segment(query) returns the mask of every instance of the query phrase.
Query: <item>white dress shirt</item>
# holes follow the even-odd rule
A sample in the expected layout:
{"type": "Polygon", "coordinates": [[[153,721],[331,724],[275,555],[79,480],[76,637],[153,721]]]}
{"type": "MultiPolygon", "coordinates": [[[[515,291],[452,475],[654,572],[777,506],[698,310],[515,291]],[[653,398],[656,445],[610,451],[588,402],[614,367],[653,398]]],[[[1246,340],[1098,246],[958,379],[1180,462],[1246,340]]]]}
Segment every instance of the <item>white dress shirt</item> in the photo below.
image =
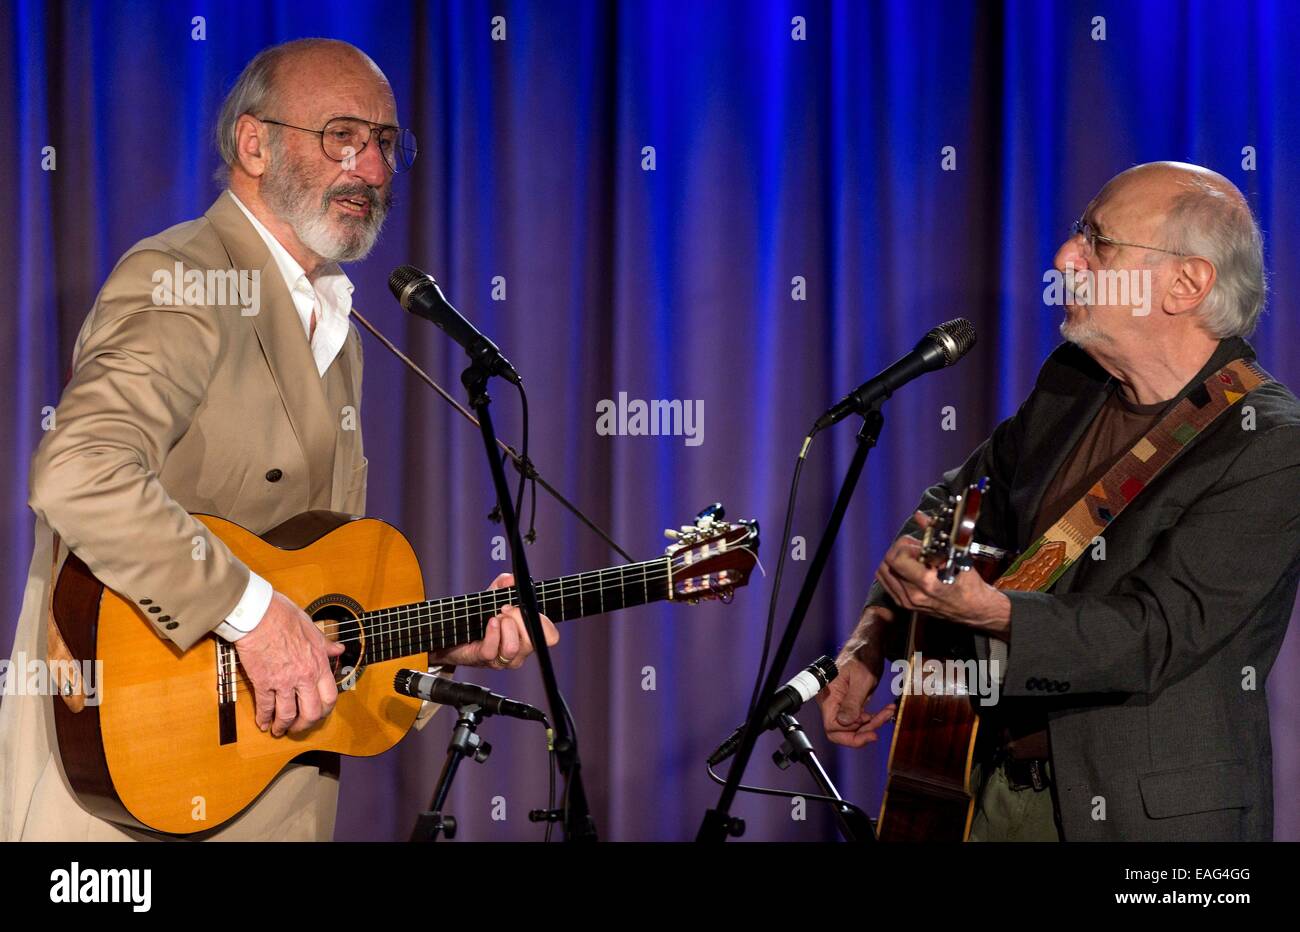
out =
{"type": "MultiPolygon", "coordinates": [[[[231,197],[264,241],[285,282],[309,342],[318,373],[322,377],[341,350],[347,339],[354,286],[336,262],[325,265],[312,283],[301,266],[265,226],[230,192],[231,197]],[[313,310],[317,318],[314,336],[310,328],[313,310]]],[[[269,582],[252,571],[243,595],[232,612],[213,630],[228,641],[235,641],[249,632],[260,622],[271,602],[273,590],[269,582]]]]}

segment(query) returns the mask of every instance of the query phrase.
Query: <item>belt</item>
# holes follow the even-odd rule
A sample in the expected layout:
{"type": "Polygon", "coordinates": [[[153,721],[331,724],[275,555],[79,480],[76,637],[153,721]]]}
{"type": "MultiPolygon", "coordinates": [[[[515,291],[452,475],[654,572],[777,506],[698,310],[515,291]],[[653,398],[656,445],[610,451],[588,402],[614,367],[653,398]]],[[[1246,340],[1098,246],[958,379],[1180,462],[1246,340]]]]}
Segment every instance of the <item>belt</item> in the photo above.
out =
{"type": "Polygon", "coordinates": [[[1022,790],[1031,788],[1036,791],[1041,791],[1053,785],[1049,758],[1040,758],[1016,759],[1005,756],[999,763],[1012,789],[1022,790]]]}

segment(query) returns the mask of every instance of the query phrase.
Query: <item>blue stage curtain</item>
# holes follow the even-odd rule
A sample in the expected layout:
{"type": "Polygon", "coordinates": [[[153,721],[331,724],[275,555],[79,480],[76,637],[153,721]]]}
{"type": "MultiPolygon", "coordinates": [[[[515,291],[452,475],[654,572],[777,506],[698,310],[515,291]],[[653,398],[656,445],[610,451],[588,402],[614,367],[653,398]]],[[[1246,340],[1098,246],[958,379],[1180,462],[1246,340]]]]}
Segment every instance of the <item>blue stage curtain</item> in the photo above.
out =
{"type": "MultiPolygon", "coordinates": [[[[1300,185],[1300,57],[1285,51],[1300,25],[1292,2],[756,2],[752,1],[349,3],[343,2],[46,3],[12,0],[0,30],[0,124],[11,129],[0,200],[0,261],[12,295],[0,324],[3,451],[0,478],[7,529],[0,570],[6,632],[17,618],[32,545],[26,474],[45,406],[57,403],[77,329],[117,257],[139,238],[202,213],[217,195],[212,125],[224,92],[257,49],[292,38],[322,34],[356,43],[382,66],[422,147],[414,172],[396,180],[397,205],[375,255],[351,268],[357,307],[453,388],[463,357],[437,330],[401,314],[384,284],[393,267],[410,261],[436,274],[460,308],[503,346],[530,386],[534,462],[640,559],[662,548],[660,533],[720,499],[731,516],[761,519],[769,574],[784,543],[778,539],[793,459],[811,421],[829,402],[910,348],[927,328],[958,315],[975,321],[981,342],[960,366],[920,381],[896,397],[797,651],[800,663],[836,649],[852,626],[875,567],[921,489],[958,461],[1025,397],[1042,360],[1058,342],[1059,309],[1044,307],[1042,277],[1069,223],[1108,177],[1137,162],[1177,158],[1218,169],[1246,192],[1265,230],[1273,297],[1254,339],[1265,367],[1294,387],[1300,379],[1291,296],[1300,275],[1296,190],[1300,185]],[[703,438],[599,436],[596,404],[620,396],[703,402],[703,438]],[[505,16],[506,40],[491,38],[496,15],[505,16]]],[[[742,716],[758,662],[770,579],[759,576],[728,605],[656,606],[564,626],[555,662],[578,721],[588,789],[603,838],[689,839],[717,795],[700,762],[742,716]]],[[[403,528],[418,548],[430,596],[482,588],[508,564],[494,559],[491,489],[478,436],[366,335],[365,437],[370,466],[370,512],[403,528]]],[[[497,750],[484,765],[465,765],[449,805],[467,839],[538,839],[526,811],[545,805],[545,743],[537,727],[494,719],[482,730],[497,750]]],[[[434,785],[452,720],[447,714],[382,758],[344,762],[339,839],[403,838],[434,785]]],[[[1300,840],[1300,639],[1294,628],[1271,675],[1278,838],[1300,840]]],[[[539,577],[618,562],[602,543],[543,497],[530,559],[539,577]]],[[[853,445],[848,425],[818,439],[807,468],[794,530],[810,557],[853,445]]],[[[845,794],[874,812],[880,800],[887,745],[833,753],[810,709],[803,718],[845,794]]],[[[833,839],[834,824],[812,803],[804,819],[784,800],[741,798],[749,839],[833,839]]],[[[496,690],[542,702],[535,664],[522,673],[465,672],[496,690]]],[[[802,774],[776,772],[766,739],[747,774],[751,782],[808,789],[802,774]]],[[[500,390],[495,407],[501,434],[518,438],[517,399],[500,390]]],[[[808,563],[790,562],[781,623],[808,563]]]]}

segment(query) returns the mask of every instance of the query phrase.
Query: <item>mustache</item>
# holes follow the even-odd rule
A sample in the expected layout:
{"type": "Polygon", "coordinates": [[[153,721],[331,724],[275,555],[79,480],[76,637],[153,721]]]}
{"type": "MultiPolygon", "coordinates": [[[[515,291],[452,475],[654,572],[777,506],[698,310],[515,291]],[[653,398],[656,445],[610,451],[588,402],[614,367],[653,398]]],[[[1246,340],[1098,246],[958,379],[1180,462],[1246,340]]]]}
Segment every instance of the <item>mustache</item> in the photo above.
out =
{"type": "Polygon", "coordinates": [[[393,205],[394,200],[391,186],[383,190],[381,195],[380,190],[360,182],[336,185],[327,189],[322,195],[322,211],[327,210],[330,204],[335,198],[344,197],[364,198],[373,211],[386,213],[393,205]]]}

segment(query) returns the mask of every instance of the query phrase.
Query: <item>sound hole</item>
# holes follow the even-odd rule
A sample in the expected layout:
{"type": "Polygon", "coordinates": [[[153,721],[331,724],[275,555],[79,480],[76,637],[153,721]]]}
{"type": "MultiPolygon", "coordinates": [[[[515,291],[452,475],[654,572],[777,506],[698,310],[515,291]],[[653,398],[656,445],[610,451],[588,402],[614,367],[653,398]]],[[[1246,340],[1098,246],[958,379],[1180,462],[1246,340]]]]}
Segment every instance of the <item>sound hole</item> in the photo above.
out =
{"type": "Polygon", "coordinates": [[[336,603],[327,603],[317,607],[311,612],[311,616],[328,640],[345,643],[345,651],[337,657],[332,658],[332,668],[339,690],[352,689],[361,671],[365,645],[364,630],[356,617],[357,613],[347,605],[336,603]]]}

